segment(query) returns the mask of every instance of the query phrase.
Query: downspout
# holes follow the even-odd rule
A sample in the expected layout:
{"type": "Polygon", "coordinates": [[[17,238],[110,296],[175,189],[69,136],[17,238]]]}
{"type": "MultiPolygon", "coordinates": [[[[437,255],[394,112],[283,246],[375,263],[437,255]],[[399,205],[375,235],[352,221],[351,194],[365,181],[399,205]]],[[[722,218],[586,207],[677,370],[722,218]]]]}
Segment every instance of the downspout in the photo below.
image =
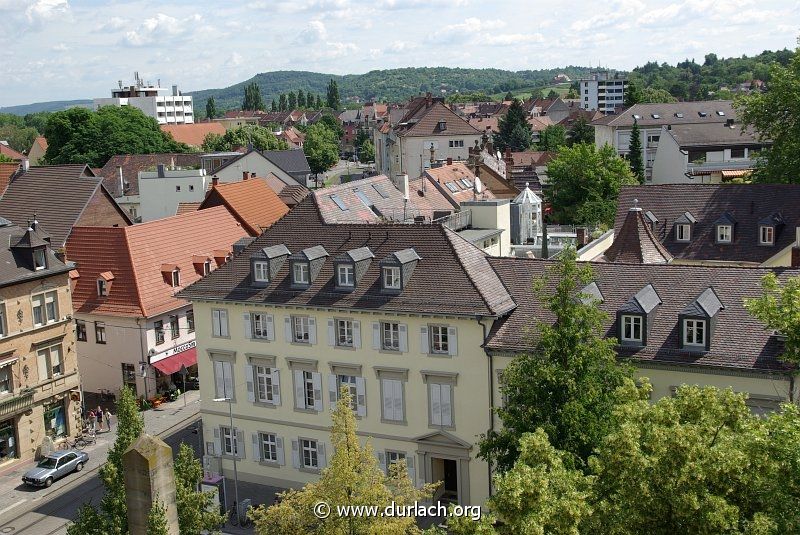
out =
{"type": "MultiPolygon", "coordinates": [[[[144,349],[144,343],[142,330],[143,329],[139,328],[140,346],[140,353],[142,360],[149,363],[149,359],[146,360],[146,355],[144,349]]],[[[148,399],[147,393],[147,382],[146,377],[143,377],[144,389],[144,400],[148,399]]],[[[140,327],[140,318],[137,317],[136,320],[137,327],[140,327]]]]}
{"type": "Polygon", "coordinates": [[[795,375],[796,374],[792,373],[789,378],[790,385],[789,386],[789,399],[790,403],[794,403],[795,399],[795,375]]]}
{"type": "MultiPolygon", "coordinates": [[[[488,359],[487,361],[488,365],[487,375],[488,373],[489,395],[490,406],[489,435],[494,431],[494,418],[493,414],[494,404],[493,364],[491,353],[483,349],[487,355],[488,359]]],[[[483,322],[483,316],[479,315],[476,320],[478,324],[482,326],[483,340],[482,346],[484,346],[487,340],[487,327],[483,322]]],[[[489,496],[492,496],[492,469],[491,462],[487,462],[488,479],[489,487],[489,496]]]]}

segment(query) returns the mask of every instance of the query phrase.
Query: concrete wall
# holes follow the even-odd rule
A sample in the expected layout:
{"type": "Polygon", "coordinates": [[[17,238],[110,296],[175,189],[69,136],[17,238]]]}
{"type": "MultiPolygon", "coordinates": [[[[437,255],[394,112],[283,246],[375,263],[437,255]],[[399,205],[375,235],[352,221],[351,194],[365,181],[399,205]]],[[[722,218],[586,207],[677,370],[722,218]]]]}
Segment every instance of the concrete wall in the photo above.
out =
{"type": "Polygon", "coordinates": [[[655,157],[652,174],[652,184],[659,184],[694,183],[685,174],[687,171],[688,155],[682,152],[676,140],[670,135],[666,129],[663,129],[655,157]]]}
{"type": "Polygon", "coordinates": [[[511,250],[511,222],[510,201],[506,199],[495,199],[497,200],[474,201],[465,202],[461,204],[462,208],[471,210],[472,228],[484,228],[489,229],[494,228],[503,230],[498,245],[493,247],[491,251],[487,250],[486,252],[495,256],[510,256],[511,250]]]}
{"type": "MultiPolygon", "coordinates": [[[[245,171],[255,173],[259,177],[266,177],[269,173],[273,173],[282,180],[290,184],[298,183],[293,177],[256,152],[250,152],[232,164],[225,167],[214,173],[214,176],[218,177],[220,181],[224,183],[241,181],[245,171]]],[[[303,184],[307,186],[311,184],[303,184]]]]}
{"type": "Polygon", "coordinates": [[[155,220],[175,215],[179,202],[202,202],[211,179],[202,170],[174,171],[167,170],[164,177],[158,177],[154,172],[140,172],[138,181],[139,187],[139,214],[144,222],[155,220]]]}
{"type": "Polygon", "coordinates": [[[75,226],[127,226],[130,224],[125,219],[120,212],[121,209],[109,195],[104,194],[101,190],[97,190],[87,205],[84,211],[79,218],[75,226]]]}

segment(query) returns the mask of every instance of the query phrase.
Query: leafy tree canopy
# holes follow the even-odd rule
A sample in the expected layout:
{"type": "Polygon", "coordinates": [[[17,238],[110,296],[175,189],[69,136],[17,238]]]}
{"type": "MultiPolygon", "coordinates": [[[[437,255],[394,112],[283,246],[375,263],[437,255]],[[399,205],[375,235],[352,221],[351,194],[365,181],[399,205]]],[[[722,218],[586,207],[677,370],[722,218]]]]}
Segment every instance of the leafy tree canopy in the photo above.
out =
{"type": "Polygon", "coordinates": [[[583,116],[579,116],[572,124],[567,134],[570,145],[583,143],[594,144],[594,140],[595,134],[594,129],[583,116]]]}
{"type": "Polygon", "coordinates": [[[337,118],[330,113],[324,113],[318,122],[322,123],[329,130],[334,133],[337,139],[341,139],[344,135],[344,130],[341,124],[337,118]]]}
{"type": "Polygon", "coordinates": [[[493,139],[496,148],[504,153],[507,148],[514,152],[527,150],[532,145],[532,130],[530,125],[527,121],[527,115],[519,100],[514,98],[505,116],[501,117],[498,122],[498,133],[494,135],[493,139]]]}
{"type": "Polygon", "coordinates": [[[540,139],[537,145],[537,150],[544,151],[558,151],[559,147],[566,145],[566,129],[561,125],[553,124],[555,125],[548,125],[540,134],[540,139]]]}
{"type": "Polygon", "coordinates": [[[638,182],[641,184],[645,184],[645,171],[643,151],[641,139],[641,131],[637,121],[634,118],[634,123],[630,133],[629,156],[629,160],[631,171],[638,182]]]}
{"type": "Polygon", "coordinates": [[[316,174],[324,172],[331,168],[338,162],[339,156],[339,141],[335,133],[331,130],[321,121],[307,128],[303,149],[308,161],[312,172],[316,174]]]}
{"type": "Polygon", "coordinates": [[[223,135],[215,134],[208,134],[203,142],[202,149],[209,152],[227,151],[231,151],[241,147],[247,147],[252,143],[253,147],[259,150],[281,150],[289,148],[286,141],[278,139],[269,129],[256,125],[249,124],[230,129],[223,135]]]}
{"type": "Polygon", "coordinates": [[[750,314],[766,325],[768,329],[779,331],[785,338],[783,360],[800,366],[800,277],[793,277],[787,280],[785,284],[781,284],[774,273],[769,273],[762,280],[763,293],[759,298],[745,299],[745,306],[750,314]]]}
{"type": "Polygon", "coordinates": [[[375,162],[375,150],[373,142],[371,140],[367,140],[360,146],[359,155],[359,160],[362,162],[375,162]]]}
{"type": "Polygon", "coordinates": [[[265,109],[260,87],[254,81],[244,87],[244,97],[242,105],[242,110],[248,110],[257,111],[265,109]]]}

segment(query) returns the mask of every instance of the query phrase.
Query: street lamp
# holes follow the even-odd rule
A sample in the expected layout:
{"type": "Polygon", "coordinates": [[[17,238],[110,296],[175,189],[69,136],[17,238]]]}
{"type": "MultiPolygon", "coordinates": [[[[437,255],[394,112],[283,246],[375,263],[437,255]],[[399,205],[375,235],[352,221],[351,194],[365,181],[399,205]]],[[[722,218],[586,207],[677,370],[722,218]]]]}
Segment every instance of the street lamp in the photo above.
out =
{"type": "Polygon", "coordinates": [[[229,406],[230,427],[231,439],[231,443],[236,446],[233,450],[234,489],[235,491],[235,511],[237,522],[238,523],[240,519],[239,516],[239,506],[238,483],[237,458],[238,450],[239,447],[235,433],[232,409],[232,399],[229,397],[225,397],[221,398],[214,398],[212,402],[227,402],[229,406]]]}

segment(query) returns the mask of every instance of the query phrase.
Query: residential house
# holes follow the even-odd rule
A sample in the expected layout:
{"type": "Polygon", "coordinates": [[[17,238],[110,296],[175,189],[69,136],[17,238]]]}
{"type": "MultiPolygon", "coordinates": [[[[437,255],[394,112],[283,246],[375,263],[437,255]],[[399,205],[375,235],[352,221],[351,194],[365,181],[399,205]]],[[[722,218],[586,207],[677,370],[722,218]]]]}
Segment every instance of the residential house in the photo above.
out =
{"type": "Polygon", "coordinates": [[[608,144],[615,148],[620,156],[628,158],[631,131],[635,120],[640,129],[641,143],[645,165],[646,179],[651,180],[655,157],[664,126],[676,127],[677,125],[727,123],[730,118],[736,120],[736,114],[731,101],[702,101],[655,104],[637,104],[616,115],[608,115],[592,122],[595,129],[595,143],[598,149],[608,144]]]}
{"type": "Polygon", "coordinates": [[[34,221],[32,210],[29,216],[30,223],[20,228],[0,218],[0,301],[0,466],[17,461],[29,461],[53,448],[52,444],[77,432],[81,427],[81,391],[74,331],[72,323],[72,304],[68,272],[74,267],[59,260],[51,247],[43,228],[34,221]]]}
{"type": "Polygon", "coordinates": [[[558,155],[554,152],[542,151],[529,151],[515,152],[507,151],[503,157],[508,171],[507,176],[510,182],[516,186],[520,191],[525,188],[530,187],[536,192],[542,193],[543,188],[547,183],[547,164],[558,155]]]}
{"type": "Polygon", "coordinates": [[[186,124],[165,124],[160,126],[162,131],[171,135],[175,141],[182,143],[194,148],[200,148],[208,135],[213,134],[221,136],[226,133],[226,129],[221,123],[210,121],[186,124]]]}
{"type": "Polygon", "coordinates": [[[581,255],[586,259],[595,259],[612,252],[612,261],[620,254],[628,260],[640,256],[638,242],[655,240],[656,246],[648,245],[645,249],[656,253],[642,256],[644,263],[653,261],[686,264],[776,267],[800,266],[800,219],[797,208],[800,202],[800,185],[782,184],[701,185],[697,184],[673,184],[653,186],[625,186],[621,189],[612,240],[614,244],[607,252],[609,241],[605,236],[602,245],[594,244],[581,255]],[[625,231],[631,208],[640,210],[647,232],[638,229],[633,239],[625,231]]]}
{"type": "Polygon", "coordinates": [[[24,161],[28,161],[28,157],[12,148],[6,140],[0,140],[0,155],[1,155],[15,162],[20,163],[24,161]]]}
{"type": "Polygon", "coordinates": [[[264,177],[271,173],[287,184],[299,184],[308,188],[313,184],[310,167],[303,151],[298,149],[288,150],[260,151],[252,149],[247,152],[231,158],[221,165],[213,170],[213,175],[217,176],[221,182],[232,182],[241,178],[243,172],[254,173],[258,176],[264,177]]]}
{"type": "Polygon", "coordinates": [[[142,222],[151,221],[175,215],[179,204],[186,203],[202,202],[212,184],[212,178],[202,169],[167,169],[165,165],[159,164],[155,171],[140,171],[138,179],[139,193],[139,203],[135,210],[142,222]]]}
{"type": "Polygon", "coordinates": [[[12,179],[21,169],[21,164],[18,162],[0,162],[0,196],[1,198],[12,179]]]}
{"type": "Polygon", "coordinates": [[[744,131],[732,118],[724,123],[669,125],[662,127],[653,163],[652,176],[652,184],[685,183],[720,183],[747,176],[756,167],[755,155],[772,144],[759,141],[751,128],[744,131]]]}
{"type": "Polygon", "coordinates": [[[572,110],[570,109],[569,105],[560,98],[551,99],[537,98],[538,99],[529,100],[523,103],[523,106],[531,117],[538,118],[548,117],[551,124],[555,124],[559,123],[567,118],[572,110]]]}
{"type": "Polygon", "coordinates": [[[181,386],[180,378],[176,373],[184,366],[196,377],[195,321],[191,303],[174,296],[177,292],[227,263],[235,241],[247,236],[247,232],[224,207],[215,207],[127,227],[75,227],[67,245],[67,258],[77,264],[77,270],[72,274],[78,358],[82,372],[83,390],[91,392],[118,392],[123,385],[132,388],[138,396],[150,397],[169,388],[170,383],[181,386]]]}
{"type": "Polygon", "coordinates": [[[271,188],[265,179],[253,177],[244,177],[241,182],[214,185],[197,209],[201,210],[223,205],[242,226],[250,236],[258,236],[288,212],[289,208],[271,188]]]}
{"type": "Polygon", "coordinates": [[[218,122],[224,127],[226,131],[238,127],[248,125],[258,125],[261,118],[265,112],[261,111],[243,110],[233,110],[225,113],[224,117],[214,119],[214,122],[218,122]]]}
{"type": "Polygon", "coordinates": [[[49,235],[49,243],[56,252],[62,253],[72,229],[77,226],[120,227],[131,225],[131,220],[115,201],[103,185],[103,179],[96,177],[87,165],[72,164],[66,165],[31,167],[27,170],[16,175],[8,186],[0,202],[0,216],[20,226],[26,225],[34,216],[49,235]],[[57,201],[54,196],[57,191],[57,201]]]}
{"type": "Polygon", "coordinates": [[[589,110],[596,110],[606,113],[613,113],[624,105],[628,82],[627,78],[619,73],[608,71],[592,72],[588,78],[579,80],[579,94],[582,101],[582,108],[589,110]]]}
{"type": "Polygon", "coordinates": [[[290,127],[281,131],[281,133],[277,135],[278,138],[286,141],[290,149],[302,149],[304,142],[305,138],[305,134],[294,127],[290,127]]]}
{"type": "Polygon", "coordinates": [[[376,171],[391,177],[396,177],[406,174],[413,178],[419,176],[433,163],[445,161],[449,158],[455,161],[464,161],[469,157],[469,148],[481,140],[481,132],[475,128],[445,105],[441,98],[434,98],[429,94],[424,97],[418,97],[410,101],[405,116],[395,126],[387,123],[375,131],[376,171]]]}
{"type": "Polygon", "coordinates": [[[36,166],[41,164],[47,150],[48,144],[46,138],[42,136],[37,136],[28,152],[28,158],[31,166],[36,166]]]}

